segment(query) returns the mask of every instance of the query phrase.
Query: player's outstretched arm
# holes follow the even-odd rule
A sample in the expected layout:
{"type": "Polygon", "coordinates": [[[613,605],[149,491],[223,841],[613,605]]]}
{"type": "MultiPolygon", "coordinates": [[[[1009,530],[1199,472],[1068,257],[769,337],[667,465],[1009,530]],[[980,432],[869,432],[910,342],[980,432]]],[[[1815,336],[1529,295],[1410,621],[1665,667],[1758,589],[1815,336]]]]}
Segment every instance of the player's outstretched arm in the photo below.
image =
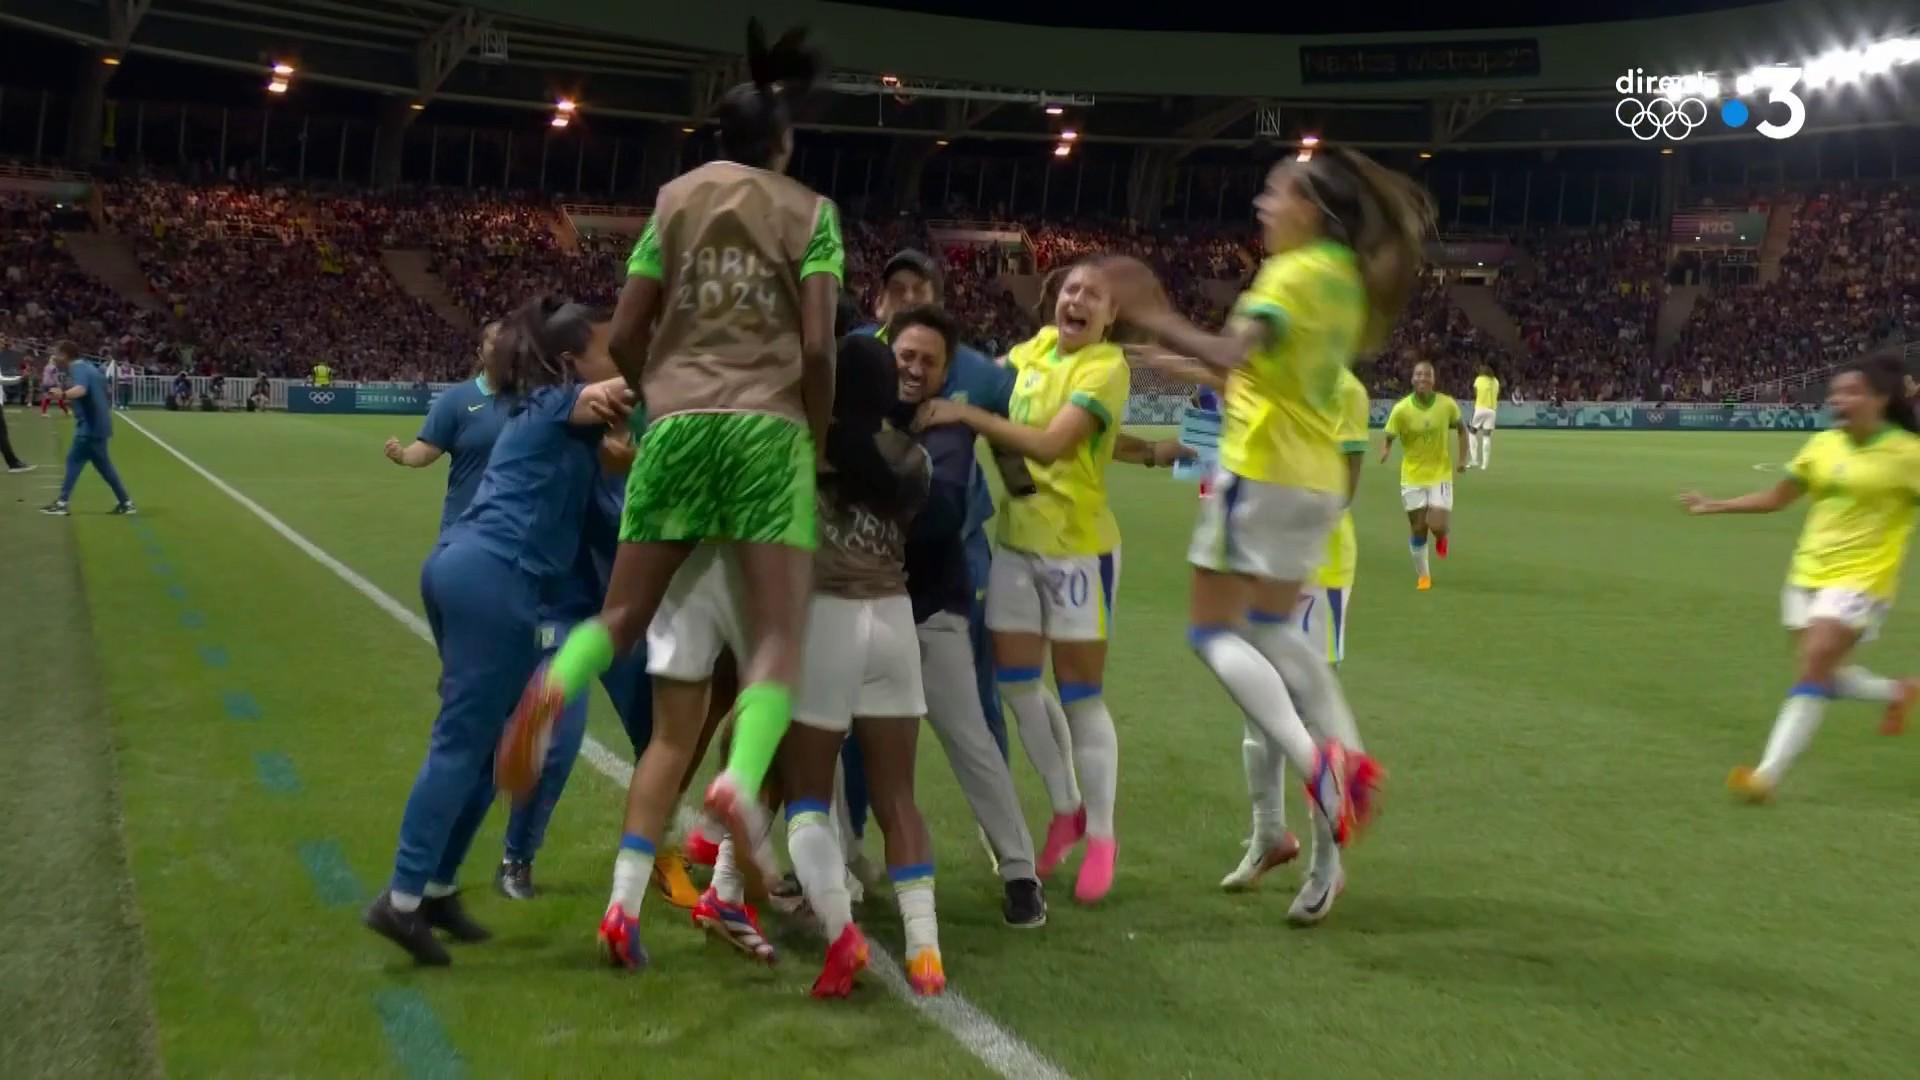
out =
{"type": "Polygon", "coordinates": [[[1770,513],[1784,509],[1798,499],[1803,489],[1794,479],[1783,479],[1773,487],[1734,498],[1722,500],[1711,499],[1697,491],[1688,491],[1677,497],[1680,504],[1690,513],[1696,515],[1770,513]]]}

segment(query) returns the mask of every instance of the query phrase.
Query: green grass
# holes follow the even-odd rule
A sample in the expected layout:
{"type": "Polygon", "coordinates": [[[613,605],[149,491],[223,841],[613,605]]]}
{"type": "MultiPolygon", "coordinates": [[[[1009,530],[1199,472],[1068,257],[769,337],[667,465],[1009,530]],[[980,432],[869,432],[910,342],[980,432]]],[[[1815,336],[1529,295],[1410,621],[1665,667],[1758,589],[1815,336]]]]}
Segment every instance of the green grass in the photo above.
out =
{"type": "MultiPolygon", "coordinates": [[[[1213,885],[1236,860],[1245,817],[1237,714],[1184,646],[1185,549],[1194,491],[1161,473],[1115,467],[1114,496],[1127,540],[1108,695],[1122,734],[1120,878],[1108,904],[1081,911],[1057,888],[1049,927],[1018,934],[998,926],[998,891],[936,744],[927,738],[920,785],[939,849],[943,944],[953,988],[1074,1076],[1272,1075],[1285,1062],[1345,1076],[1906,1075],[1920,1053],[1920,1027],[1902,993],[1920,962],[1907,917],[1920,880],[1913,745],[1876,737],[1871,709],[1842,703],[1774,808],[1735,807],[1720,787],[1728,766],[1755,758],[1790,673],[1776,596],[1799,516],[1691,521],[1670,500],[1686,485],[1733,493],[1768,481],[1753,465],[1785,459],[1798,440],[1763,434],[1501,433],[1496,471],[1460,478],[1453,559],[1436,564],[1436,590],[1414,593],[1393,471],[1370,464],[1358,507],[1361,559],[1344,678],[1373,750],[1393,773],[1387,817],[1350,859],[1351,887],[1331,922],[1309,933],[1283,927],[1293,873],[1252,897],[1224,897],[1213,885]]],[[[357,906],[385,878],[398,819],[436,703],[431,649],[184,466],[123,425],[114,454],[144,513],[138,523],[103,516],[112,500],[91,476],[75,498],[89,614],[117,744],[127,834],[163,1065],[176,1075],[429,1075],[452,1059],[476,1075],[985,1075],[985,1067],[874,983],[844,1006],[806,999],[819,945],[784,932],[785,963],[768,974],[707,943],[652,901],[645,922],[655,970],[632,979],[599,969],[591,948],[619,815],[614,788],[582,766],[539,860],[546,898],[513,907],[476,888],[475,910],[500,936],[441,972],[414,972],[357,925],[357,906]],[[399,999],[433,1021],[390,1039],[379,1011],[399,999]],[[317,885],[300,852],[337,851],[346,870],[317,885]],[[258,718],[231,718],[226,694],[246,692],[258,718]]],[[[443,474],[396,470],[378,452],[405,420],[140,414],[137,419],[410,607],[436,522],[443,474]]],[[[1899,614],[1864,661],[1896,673],[1920,643],[1920,623],[1899,614]]],[[[478,842],[468,877],[483,882],[499,843],[500,814],[478,842]]],[[[897,946],[898,919],[883,899],[866,905],[868,930],[897,946]]],[[[1030,822],[1045,820],[1038,780],[1017,761],[1030,822]]],[[[612,717],[596,712],[594,733],[620,747],[612,717]]],[[[69,526],[33,520],[62,544],[69,526]]]]}
{"type": "MultiPolygon", "coordinates": [[[[0,982],[0,1058],[11,1076],[143,1076],[157,1073],[137,914],[125,861],[113,736],[99,683],[79,567],[65,523],[36,514],[35,507],[51,500],[60,473],[47,465],[36,473],[0,477],[0,553],[5,553],[4,599],[0,601],[0,655],[5,657],[0,709],[10,746],[0,760],[0,940],[9,971],[0,982]]],[[[16,420],[17,449],[33,461],[58,463],[57,428],[16,420]]]]}

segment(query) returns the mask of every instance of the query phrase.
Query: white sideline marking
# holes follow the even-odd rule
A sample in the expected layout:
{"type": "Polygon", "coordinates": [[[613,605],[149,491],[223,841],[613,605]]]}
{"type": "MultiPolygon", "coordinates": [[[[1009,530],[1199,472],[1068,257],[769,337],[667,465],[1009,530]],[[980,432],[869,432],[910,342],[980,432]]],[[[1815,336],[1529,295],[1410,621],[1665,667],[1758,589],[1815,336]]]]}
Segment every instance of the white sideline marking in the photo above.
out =
{"type": "Polygon", "coordinates": [[[1782,471],[1783,467],[1780,463],[1774,462],[1765,462],[1752,465],[1753,469],[1758,472],[1767,473],[1782,471]]]}
{"type": "MultiPolygon", "coordinates": [[[[922,998],[912,991],[898,962],[880,945],[869,940],[871,971],[890,993],[953,1037],[962,1047],[997,1074],[1010,1080],[1067,1080],[1066,1073],[952,989],[938,997],[922,998]]],[[[123,413],[119,418],[222,492],[428,644],[433,644],[430,628],[423,618],[276,517],[272,513],[123,413]]],[[[589,734],[583,743],[582,755],[602,775],[623,788],[630,778],[632,767],[589,734]]]]}

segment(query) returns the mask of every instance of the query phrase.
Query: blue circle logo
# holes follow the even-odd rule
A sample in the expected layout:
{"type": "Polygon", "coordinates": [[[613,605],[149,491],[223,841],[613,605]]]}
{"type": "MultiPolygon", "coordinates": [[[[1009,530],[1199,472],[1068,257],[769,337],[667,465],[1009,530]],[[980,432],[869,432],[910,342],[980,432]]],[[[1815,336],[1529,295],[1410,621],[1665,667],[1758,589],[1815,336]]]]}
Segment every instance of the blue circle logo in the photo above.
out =
{"type": "Polygon", "coordinates": [[[1750,116],[1749,110],[1745,103],[1737,99],[1729,99],[1722,104],[1720,112],[1723,121],[1728,127],[1739,128],[1746,124],[1750,116]]]}

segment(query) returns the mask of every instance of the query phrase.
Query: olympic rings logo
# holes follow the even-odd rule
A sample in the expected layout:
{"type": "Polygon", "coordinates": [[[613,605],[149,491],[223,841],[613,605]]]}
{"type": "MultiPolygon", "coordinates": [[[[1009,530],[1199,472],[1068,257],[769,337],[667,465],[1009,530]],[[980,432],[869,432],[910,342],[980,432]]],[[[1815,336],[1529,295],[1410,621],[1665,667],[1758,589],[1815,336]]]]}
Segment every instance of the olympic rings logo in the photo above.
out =
{"type": "Polygon", "coordinates": [[[1699,98],[1671,99],[1657,96],[1644,102],[1637,98],[1625,97],[1616,104],[1616,120],[1639,140],[1650,141],[1662,135],[1676,141],[1684,139],[1707,120],[1708,110],[1706,102],[1699,98]]]}
{"type": "Polygon", "coordinates": [[[308,398],[310,403],[321,405],[331,404],[335,399],[335,394],[331,391],[308,391],[308,398]]]}

